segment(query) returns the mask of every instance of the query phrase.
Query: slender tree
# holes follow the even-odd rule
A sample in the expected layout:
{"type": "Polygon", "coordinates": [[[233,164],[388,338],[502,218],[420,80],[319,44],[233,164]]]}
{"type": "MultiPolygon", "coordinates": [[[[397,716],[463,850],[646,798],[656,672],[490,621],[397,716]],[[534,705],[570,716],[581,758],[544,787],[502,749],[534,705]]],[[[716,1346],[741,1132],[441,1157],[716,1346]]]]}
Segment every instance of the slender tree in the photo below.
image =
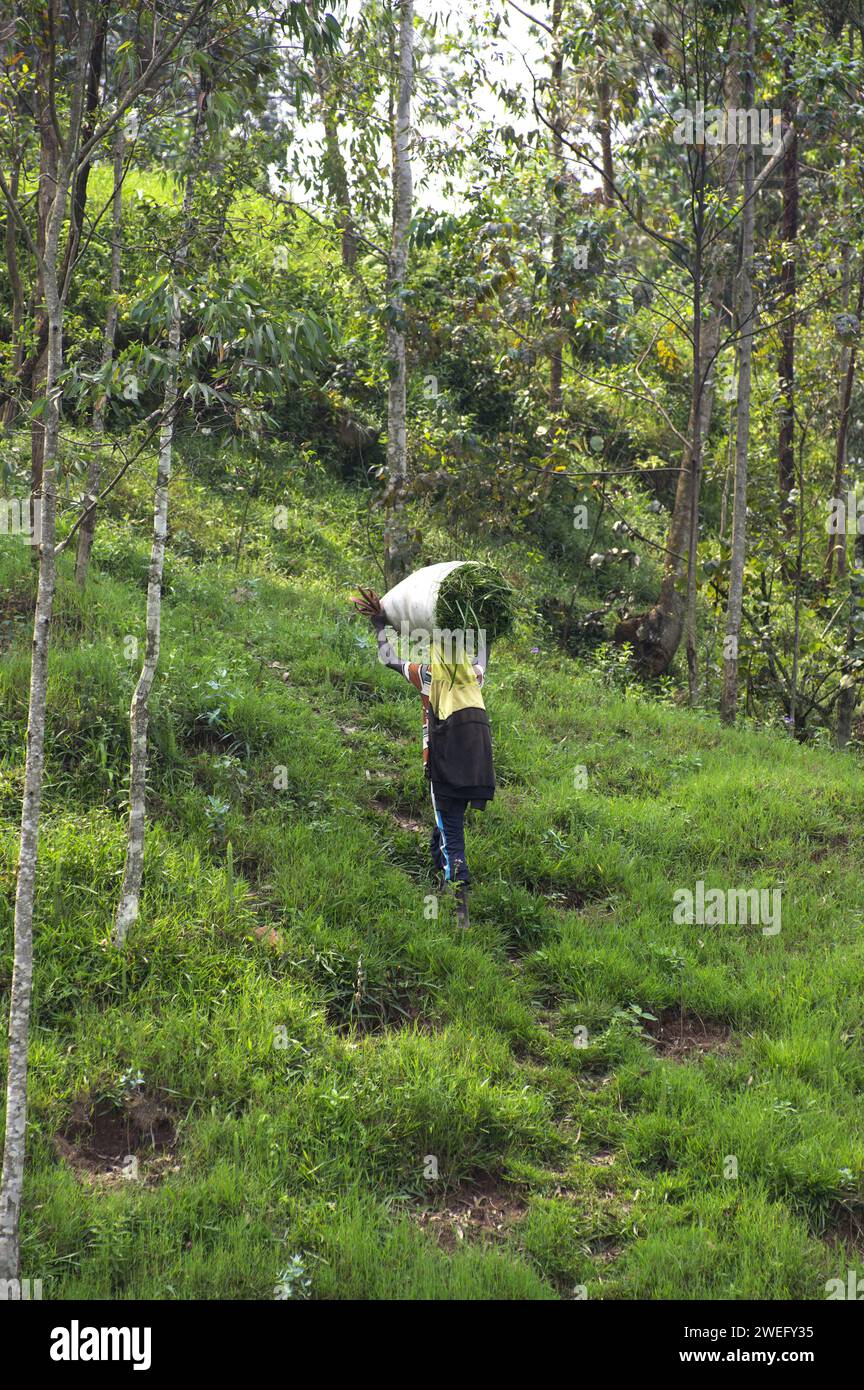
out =
{"type": "Polygon", "coordinates": [[[408,258],[408,237],[412,209],[411,124],[411,105],[414,64],[414,23],[413,0],[398,0],[399,23],[398,27],[396,89],[392,126],[392,229],[387,271],[388,412],[387,419],[388,512],[385,529],[385,572],[390,582],[405,573],[409,561],[404,506],[407,477],[407,424],[406,315],[405,286],[408,258]]]}
{"type": "Polygon", "coordinates": [[[615,181],[612,139],[612,90],[604,59],[601,55],[601,74],[597,85],[598,123],[601,146],[602,166],[601,194],[604,207],[611,208],[614,203],[614,191],[615,181]]]}
{"type": "MultiPolygon", "coordinates": [[[[122,124],[118,123],[113,137],[113,174],[111,264],[108,307],[104,326],[100,364],[103,370],[109,367],[113,359],[119,309],[122,269],[122,196],[124,176],[125,135],[122,124]]],[[[104,446],[105,398],[104,392],[98,397],[93,409],[91,451],[87,477],[84,511],[78,534],[75,570],[75,578],[79,588],[85,588],[95,532],[99,485],[102,471],[102,450],[104,446]]]]}
{"type": "Polygon", "coordinates": [[[168,364],[163,388],[162,417],[154,498],[153,524],[147,593],[145,655],[130,707],[130,743],[131,747],[127,844],[122,890],[115,917],[114,934],[116,944],[121,947],[138,916],[143,873],[150,696],[158,664],[161,641],[162,587],[168,524],[168,502],[178,401],[178,379],[182,329],[183,282],[190,246],[196,231],[194,200],[206,128],[209,82],[202,74],[197,95],[195,117],[184,182],[180,239],[171,259],[170,318],[168,333],[168,364]]]}
{"type": "Polygon", "coordinates": [[[33,972],[33,919],[44,765],[49,643],[56,579],[56,541],[57,464],[63,390],[64,317],[77,256],[61,259],[61,240],[78,176],[153,74],[161,69],[203,7],[205,0],[196,0],[188,16],[164,43],[155,40],[144,72],[115,109],[85,128],[94,36],[104,12],[84,0],[65,17],[70,40],[61,52],[58,0],[51,0],[42,15],[42,42],[36,77],[36,110],[40,133],[40,175],[37,193],[37,238],[31,236],[24,213],[4,177],[0,182],[0,190],[34,261],[44,332],[44,404],[30,464],[38,460],[38,475],[34,472],[34,509],[38,527],[38,573],[30,677],[27,742],[14,917],[13,970],[10,1001],[5,1133],[0,1201],[0,1280],[19,1276],[19,1228],[25,1157],[29,1023],[33,972]]]}
{"type": "Polygon", "coordinates": [[[26,137],[20,90],[24,80],[18,73],[22,51],[18,43],[20,15],[17,3],[2,28],[5,77],[3,92],[4,126],[9,164],[8,193],[10,202],[5,207],[4,250],[11,295],[10,331],[10,353],[7,380],[10,384],[5,390],[2,412],[2,423],[7,429],[13,425],[18,409],[16,394],[11,385],[19,375],[25,351],[24,336],[27,296],[19,255],[21,230],[12,209],[18,206],[20,179],[25,159],[26,137]]]}
{"type": "Polygon", "coordinates": [[[553,337],[550,358],[549,395],[549,411],[553,418],[560,416],[562,407],[562,389],[563,347],[561,326],[563,305],[561,283],[564,249],[564,194],[566,174],[563,137],[564,121],[564,94],[563,90],[564,48],[562,29],[563,0],[553,0],[551,19],[551,43],[550,106],[552,173],[552,220],[550,298],[550,325],[553,337]]]}
{"type": "MultiPolygon", "coordinates": [[[[52,153],[41,165],[39,195],[40,237],[36,253],[47,328],[44,383],[45,405],[41,422],[37,500],[39,569],[32,648],[27,741],[14,918],[13,969],[9,1017],[5,1136],[0,1194],[0,1279],[15,1279],[19,1273],[19,1224],[24,1172],[27,1099],[28,1045],[33,966],[33,916],[44,762],[49,640],[55,587],[56,464],[60,424],[60,379],[63,363],[63,324],[67,287],[61,280],[60,245],[78,153],[94,21],[83,3],[78,9],[73,71],[67,75],[68,109],[65,130],[61,128],[54,97],[58,55],[52,41],[38,69],[40,121],[51,125],[50,135],[42,134],[52,153]]],[[[10,211],[24,224],[19,208],[10,204],[10,211]]],[[[51,5],[50,21],[58,19],[56,6],[51,5]]]]}
{"type": "MultiPolygon", "coordinates": [[[[735,299],[735,326],[738,337],[738,374],[731,556],[724,650],[723,687],[721,698],[721,717],[727,722],[734,720],[738,696],[738,667],[746,551],[747,491],[749,458],[754,317],[753,268],[755,221],[755,146],[748,142],[743,153],[741,244],[735,299]]],[[[754,84],[756,12],[755,0],[748,0],[746,60],[743,86],[744,106],[749,110],[754,104],[754,84]]]]}
{"type": "MultiPolygon", "coordinates": [[[[341,233],[341,259],[346,269],[353,270],[357,261],[358,241],[354,221],[348,173],[340,139],[339,112],[339,87],[333,76],[334,60],[320,50],[316,50],[313,61],[315,86],[324,133],[324,145],[322,169],[330,203],[335,211],[337,223],[341,233]]],[[[316,0],[310,0],[310,11],[314,16],[316,0]]]]}
{"type": "Polygon", "coordinates": [[[692,303],[692,390],[690,416],[692,424],[690,440],[688,557],[687,568],[686,647],[690,704],[697,704],[699,689],[696,626],[697,561],[700,493],[704,439],[702,408],[704,381],[702,374],[702,324],[706,183],[706,153],[704,146],[697,150],[693,208],[694,248],[692,267],[693,292],[692,303]]]}
{"type": "Polygon", "coordinates": [[[778,371],[779,405],[778,476],[783,524],[786,537],[791,538],[794,524],[795,510],[790,501],[795,479],[795,359],[797,272],[796,262],[799,212],[798,168],[798,142],[794,124],[796,101],[794,74],[795,21],[795,0],[783,0],[785,13],[784,32],[786,49],[783,60],[782,116],[784,123],[793,133],[783,161],[782,246],[780,352],[778,371]]]}
{"type": "MultiPolygon", "coordinates": [[[[837,430],[835,435],[832,498],[842,498],[853,393],[857,366],[857,342],[845,343],[841,358],[841,373],[837,430]]],[[[823,580],[823,585],[827,588],[832,578],[835,555],[837,559],[838,577],[845,573],[847,536],[842,530],[834,534],[829,534],[823,580]]],[[[855,316],[856,322],[860,326],[864,305],[864,263],[860,271],[855,316]]]]}

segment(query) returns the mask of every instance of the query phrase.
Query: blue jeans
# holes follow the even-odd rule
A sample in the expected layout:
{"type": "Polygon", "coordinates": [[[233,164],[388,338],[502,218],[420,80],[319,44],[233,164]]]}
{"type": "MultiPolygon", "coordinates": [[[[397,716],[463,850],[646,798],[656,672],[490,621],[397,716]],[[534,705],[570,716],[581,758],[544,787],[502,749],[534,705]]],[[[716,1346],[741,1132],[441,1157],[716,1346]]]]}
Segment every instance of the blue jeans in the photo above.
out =
{"type": "Polygon", "coordinates": [[[435,869],[444,873],[447,882],[469,883],[470,879],[466,858],[464,832],[464,818],[468,802],[461,798],[437,796],[432,787],[432,801],[436,824],[431,837],[430,846],[435,869]]]}

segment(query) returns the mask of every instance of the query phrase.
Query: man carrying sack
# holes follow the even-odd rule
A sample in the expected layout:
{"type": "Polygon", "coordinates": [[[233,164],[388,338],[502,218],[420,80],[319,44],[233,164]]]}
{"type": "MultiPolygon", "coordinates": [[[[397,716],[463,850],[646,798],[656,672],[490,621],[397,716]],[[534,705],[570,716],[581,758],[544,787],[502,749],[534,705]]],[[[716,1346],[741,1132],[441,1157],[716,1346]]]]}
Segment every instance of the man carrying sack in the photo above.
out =
{"type": "Polygon", "coordinates": [[[484,665],[481,660],[470,662],[462,651],[453,661],[447,661],[439,640],[432,639],[429,664],[400,660],[386,636],[387,619],[379,596],[371,589],[360,588],[360,597],[352,600],[359,612],[369,617],[377,633],[379,661],[397,671],[419,691],[423,705],[423,751],[425,774],[429,778],[435,825],[430,842],[434,868],[445,884],[456,884],[457,920],[461,928],[469,927],[468,890],[470,879],[465,850],[464,825],[465,813],[469,805],[481,810],[494,795],[495,784],[490,726],[481,691],[484,680],[484,665]]]}

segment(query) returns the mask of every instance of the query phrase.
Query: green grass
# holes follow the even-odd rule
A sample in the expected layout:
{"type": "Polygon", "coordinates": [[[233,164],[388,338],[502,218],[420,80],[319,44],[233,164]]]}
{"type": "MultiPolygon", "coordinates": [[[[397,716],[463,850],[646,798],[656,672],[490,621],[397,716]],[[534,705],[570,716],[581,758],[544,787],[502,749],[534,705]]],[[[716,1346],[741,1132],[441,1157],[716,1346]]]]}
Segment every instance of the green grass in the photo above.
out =
{"type": "Polygon", "coordinates": [[[510,634],[513,628],[515,603],[513,591],[495,568],[483,563],[467,562],[450,572],[441,583],[436,604],[438,623],[445,631],[484,632],[489,644],[510,634]]]}
{"type": "MultiPolygon", "coordinates": [[[[320,481],[290,495],[290,527],[274,531],[266,506],[255,504],[243,567],[233,570],[237,510],[179,472],[171,504],[177,545],[168,564],[162,662],[154,693],[150,814],[142,916],[122,956],[107,944],[123,861],[128,705],[138,666],[128,639],[143,639],[148,477],[128,486],[121,505],[98,532],[91,587],[82,602],[63,558],[51,665],[50,733],[38,891],[29,1147],[22,1274],[42,1278],[46,1297],[266,1298],[297,1255],[314,1298],[567,1298],[581,1285],[591,1298],[823,1298],[826,1279],[864,1268],[859,1232],[864,1221],[864,957],[860,883],[864,790],[857,758],[792,744],[780,731],[721,729],[715,718],[619,691],[581,665],[547,652],[526,619],[492,653],[487,691],[500,785],[494,804],[469,822],[473,927],[465,937],[446,902],[435,916],[425,837],[402,823],[430,819],[420,767],[417,695],[375,661],[374,641],[346,607],[351,583],[377,577],[364,555],[364,515],[352,494],[320,481]],[[55,1145],[79,1098],[116,1111],[135,1074],[177,1125],[172,1159],[159,1174],[143,1153],[141,1182],[91,1180],[74,1171],[55,1145]],[[672,893],[701,879],[711,886],[782,889],[783,931],[769,938],[756,926],[675,926],[672,893]],[[438,1242],[419,1217],[489,1188],[517,1205],[500,1231],[438,1242]],[[728,1031],[727,1045],[674,1059],[658,1052],[631,1005],[651,1015],[678,1007],[728,1031]]],[[[9,619],[0,673],[0,988],[6,1009],[29,660],[28,625],[9,619]]],[[[0,566],[7,614],[18,611],[30,581],[30,550],[3,539],[0,566]]],[[[513,549],[491,557],[530,605],[538,563],[513,549]]]]}

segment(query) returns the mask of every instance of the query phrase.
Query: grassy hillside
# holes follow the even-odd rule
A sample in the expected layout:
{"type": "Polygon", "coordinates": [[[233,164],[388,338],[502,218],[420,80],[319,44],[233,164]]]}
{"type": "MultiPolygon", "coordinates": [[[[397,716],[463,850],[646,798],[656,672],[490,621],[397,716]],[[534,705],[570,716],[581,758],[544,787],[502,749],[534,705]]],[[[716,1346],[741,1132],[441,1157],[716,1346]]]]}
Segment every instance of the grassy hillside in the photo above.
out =
{"type": "MultiPolygon", "coordinates": [[[[427,861],[429,810],[420,768],[417,696],[377,663],[369,631],[347,611],[351,582],[378,578],[364,567],[364,516],[353,495],[321,480],[289,496],[288,526],[273,530],[272,509],[253,505],[243,565],[235,570],[236,504],[181,475],[174,490],[162,663],[154,697],[152,788],[143,916],[122,955],[107,943],[122,870],[128,703],[140,660],[148,528],[147,479],[125,493],[97,537],[92,586],[82,602],[64,557],[52,660],[49,749],[38,899],[28,1178],[21,1273],[43,1279],[45,1297],[255,1297],[418,1298],[599,1298],[823,1298],[826,1279],[864,1268],[864,1019],[861,881],[863,786],[858,759],[795,745],[780,731],[722,731],[715,719],[682,711],[629,687],[613,663],[591,671],[549,650],[527,616],[512,643],[493,651],[487,690],[500,784],[493,806],[469,821],[473,929],[460,934],[449,902],[436,907],[427,861]],[[782,891],[782,931],[766,936],[759,926],[676,925],[673,892],[707,886],[782,891]],[[136,539],[119,516],[132,509],[136,539]]],[[[0,752],[1,989],[6,1007],[27,698],[29,550],[9,537],[0,541],[0,752]]],[[[544,561],[497,557],[530,600],[544,561]]]]}

